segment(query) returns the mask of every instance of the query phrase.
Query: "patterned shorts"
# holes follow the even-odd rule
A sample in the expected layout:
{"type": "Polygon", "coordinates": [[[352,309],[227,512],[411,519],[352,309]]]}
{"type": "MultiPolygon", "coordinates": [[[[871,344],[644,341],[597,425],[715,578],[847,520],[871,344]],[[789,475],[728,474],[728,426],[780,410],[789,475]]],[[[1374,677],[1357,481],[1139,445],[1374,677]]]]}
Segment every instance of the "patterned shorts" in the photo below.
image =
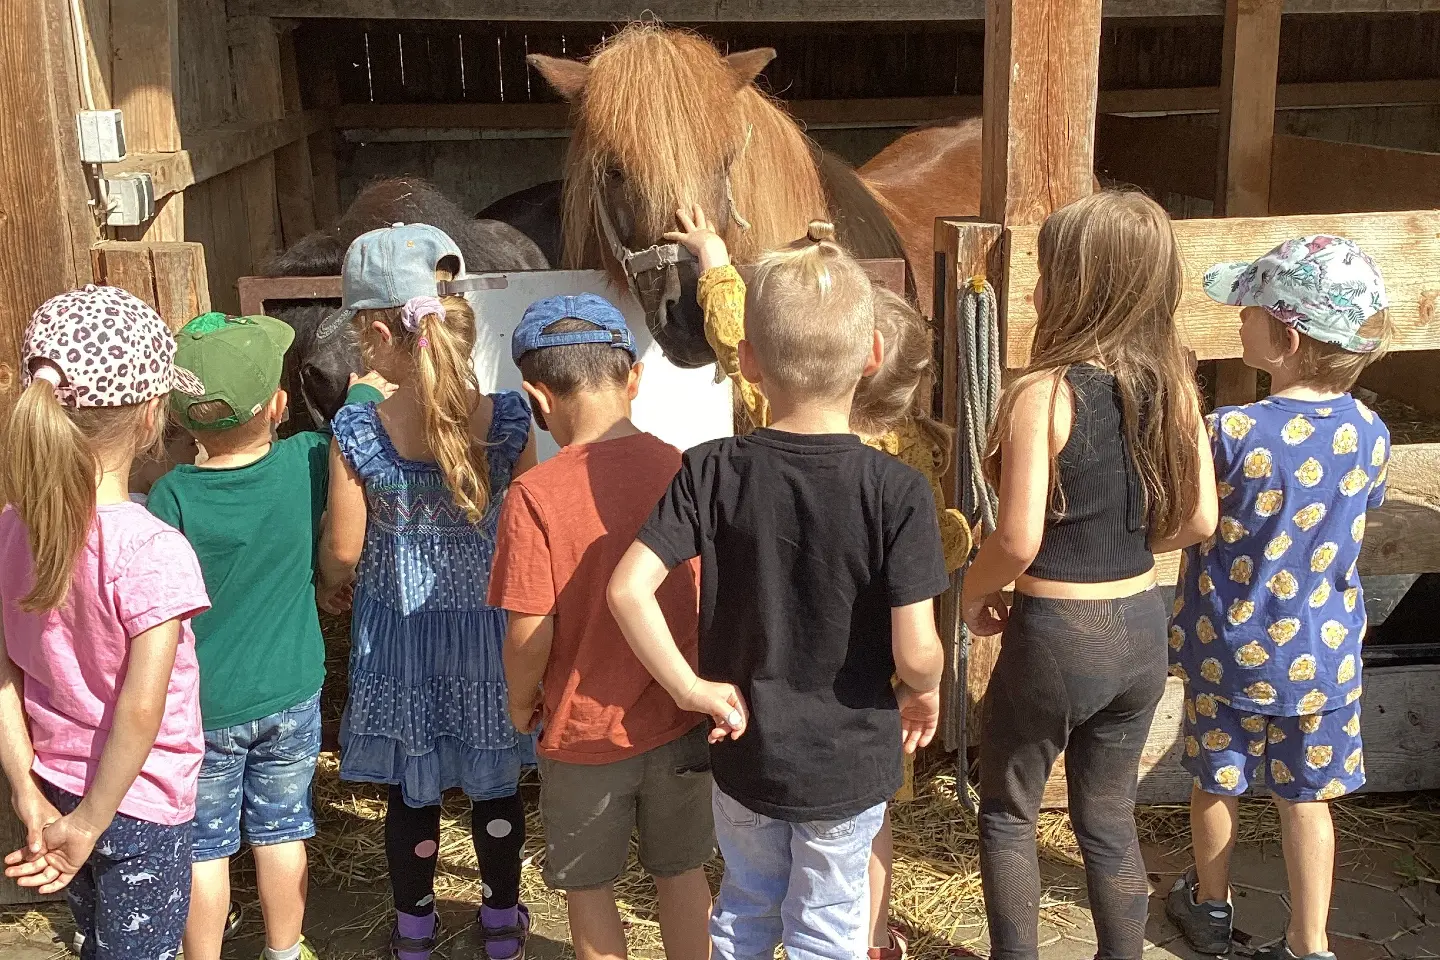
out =
{"type": "MultiPolygon", "coordinates": [[[[190,863],[191,823],[162,825],[117,814],[109,827],[101,834],[89,859],[64,890],[82,942],[80,960],[174,960],[180,948],[190,901],[190,863]]],[[[77,808],[81,798],[44,782],[41,790],[63,815],[77,808]]]]}
{"type": "Polygon", "coordinates": [[[206,750],[197,788],[193,857],[196,862],[232,856],[239,851],[242,837],[253,847],[308,839],[316,834],[311,807],[311,789],[320,746],[321,724],[318,692],[313,698],[260,720],[204,731],[206,750]]]}
{"type": "Polygon", "coordinates": [[[1365,782],[1359,702],[1323,713],[1300,716],[1270,716],[1236,710],[1204,694],[1192,700],[1187,687],[1182,764],[1195,778],[1200,789],[1211,794],[1238,796],[1263,779],[1274,794],[1285,801],[1300,802],[1335,799],[1359,789],[1365,782]]]}

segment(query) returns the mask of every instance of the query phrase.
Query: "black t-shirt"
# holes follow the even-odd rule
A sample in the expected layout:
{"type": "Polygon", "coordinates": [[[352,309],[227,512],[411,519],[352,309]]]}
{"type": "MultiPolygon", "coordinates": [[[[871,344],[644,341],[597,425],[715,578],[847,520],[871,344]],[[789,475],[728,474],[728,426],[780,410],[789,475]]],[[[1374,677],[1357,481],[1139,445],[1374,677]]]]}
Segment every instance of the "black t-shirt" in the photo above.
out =
{"type": "Polygon", "coordinates": [[[711,748],[715,783],[731,797],[762,815],[796,822],[845,819],[890,798],[902,783],[900,723],[892,687],[891,609],[932,598],[949,587],[932,494],[919,472],[847,435],[805,435],[762,429],[748,435],[709,442],[685,452],[681,469],[638,537],[670,567],[699,555],[702,569],[699,674],[708,679],[736,684],[752,712],[746,734],[711,748]]]}

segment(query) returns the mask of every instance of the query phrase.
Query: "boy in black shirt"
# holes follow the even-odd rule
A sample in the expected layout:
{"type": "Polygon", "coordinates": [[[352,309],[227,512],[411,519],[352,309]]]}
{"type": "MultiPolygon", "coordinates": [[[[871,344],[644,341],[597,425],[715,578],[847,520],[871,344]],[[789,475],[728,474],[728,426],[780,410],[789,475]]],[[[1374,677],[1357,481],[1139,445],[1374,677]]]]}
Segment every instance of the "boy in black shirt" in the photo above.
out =
{"type": "Polygon", "coordinates": [[[743,375],[766,393],[773,426],[688,450],[680,472],[617,569],[609,589],[610,606],[636,655],[683,708],[712,716],[715,826],[727,869],[710,927],[715,950],[721,959],[768,960],[782,941],[791,960],[851,960],[866,953],[866,864],[888,799],[901,784],[901,751],[927,744],[935,731],[943,656],[933,620],[933,598],[948,586],[932,496],[922,475],[892,457],[867,447],[847,430],[855,384],[878,366],[883,344],[875,332],[870,283],[858,264],[812,227],[812,238],[762,260],[751,288],[739,361],[743,375]],[[698,554],[702,561],[699,677],[678,650],[653,594],[673,567],[698,554]]]}

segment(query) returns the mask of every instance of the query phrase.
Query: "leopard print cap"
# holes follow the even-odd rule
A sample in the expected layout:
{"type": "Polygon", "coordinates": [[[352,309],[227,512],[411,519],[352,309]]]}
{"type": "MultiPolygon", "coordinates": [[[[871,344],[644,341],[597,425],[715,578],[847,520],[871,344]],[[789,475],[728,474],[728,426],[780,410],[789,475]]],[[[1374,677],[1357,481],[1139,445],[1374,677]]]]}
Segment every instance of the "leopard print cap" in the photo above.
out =
{"type": "Polygon", "coordinates": [[[114,287],[90,285],[52,297],[36,310],[23,338],[22,355],[25,386],[32,382],[37,361],[47,361],[59,370],[64,381],[55,392],[65,405],[75,407],[112,407],[138,404],[176,390],[192,396],[203,396],[205,391],[197,376],[173,365],[176,343],[161,317],[148,305],[125,290],[114,287]]]}

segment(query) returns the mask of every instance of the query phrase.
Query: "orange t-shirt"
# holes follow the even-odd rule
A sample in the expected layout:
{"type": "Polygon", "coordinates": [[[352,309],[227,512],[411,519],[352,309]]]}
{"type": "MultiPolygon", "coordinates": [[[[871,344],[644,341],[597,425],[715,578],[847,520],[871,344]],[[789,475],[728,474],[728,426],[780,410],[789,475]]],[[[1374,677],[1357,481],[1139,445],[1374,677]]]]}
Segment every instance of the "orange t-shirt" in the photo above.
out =
{"type": "MultiPolygon", "coordinates": [[[[611,575],[680,467],[680,452],[647,432],[598,443],[565,447],[553,458],[524,473],[511,484],[503,507],[489,589],[489,604],[520,614],[554,616],[554,635],[544,678],[544,728],[537,752],[548,759],[577,764],[607,764],[645,752],[679,737],[702,722],[703,717],[681,711],[633,654],[607,606],[606,591],[611,575]]],[[[698,633],[698,559],[674,568],[656,595],[682,653],[695,665],[698,633]]]]}

